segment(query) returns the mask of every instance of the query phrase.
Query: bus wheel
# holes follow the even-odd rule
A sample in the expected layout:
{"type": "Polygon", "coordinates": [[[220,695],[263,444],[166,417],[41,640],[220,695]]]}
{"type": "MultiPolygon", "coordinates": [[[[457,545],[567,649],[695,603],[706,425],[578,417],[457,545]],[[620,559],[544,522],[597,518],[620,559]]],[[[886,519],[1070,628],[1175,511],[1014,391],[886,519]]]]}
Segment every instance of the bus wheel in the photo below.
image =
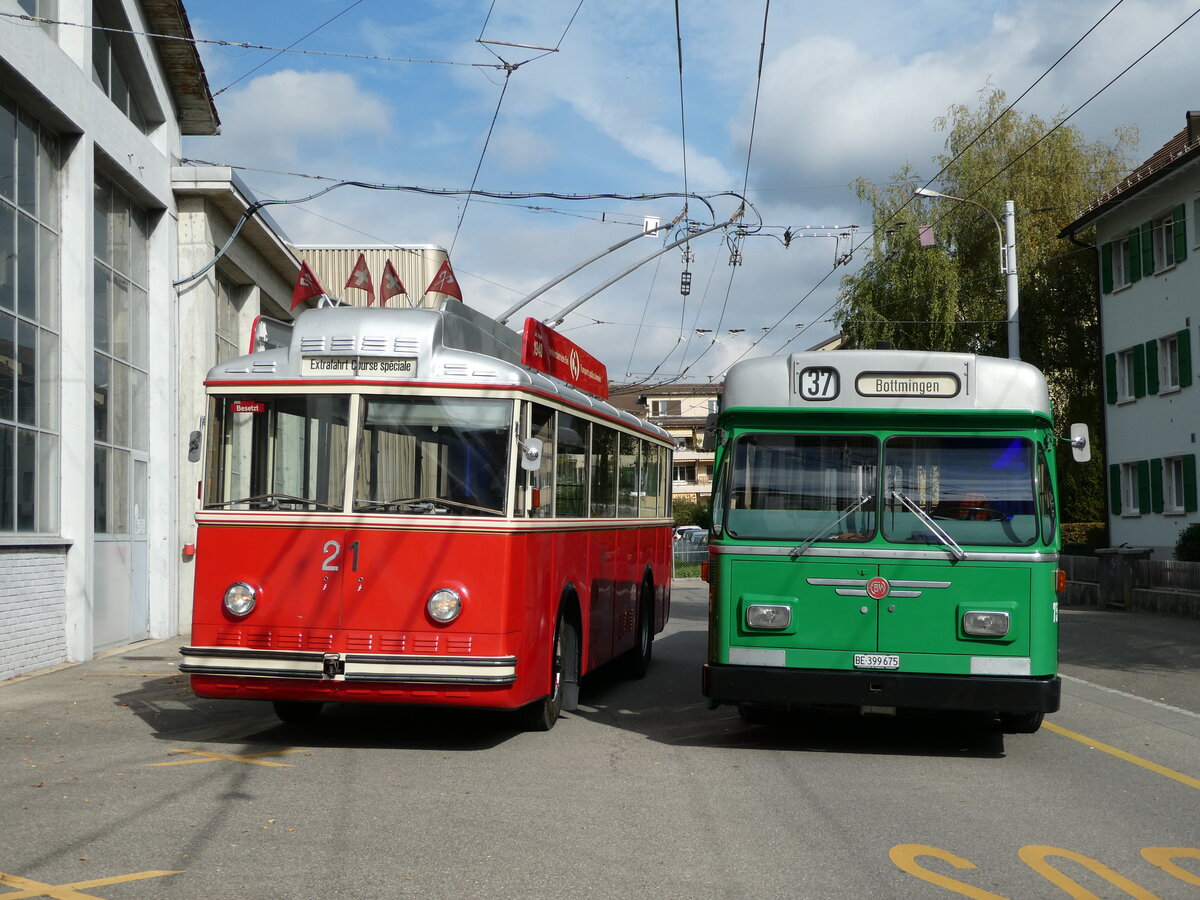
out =
{"type": "Polygon", "coordinates": [[[273,700],[273,705],[275,713],[280,720],[288,725],[301,726],[310,725],[316,722],[319,717],[323,704],[319,702],[291,701],[282,700],[273,700]]]}
{"type": "Polygon", "coordinates": [[[638,608],[637,632],[635,645],[625,656],[625,674],[632,679],[640,679],[645,676],[651,663],[653,647],[653,611],[654,607],[653,588],[649,583],[643,583],[638,608]]]}
{"type": "Polygon", "coordinates": [[[1044,713],[1038,712],[1036,713],[1001,713],[999,717],[1001,731],[1008,734],[1030,734],[1038,731],[1043,721],[1044,713]]]}
{"type": "Polygon", "coordinates": [[[557,721],[565,705],[564,701],[570,701],[569,708],[573,708],[578,695],[579,666],[578,638],[574,628],[560,615],[556,624],[551,673],[551,694],[522,708],[520,712],[524,729],[532,731],[549,731],[557,721]]]}

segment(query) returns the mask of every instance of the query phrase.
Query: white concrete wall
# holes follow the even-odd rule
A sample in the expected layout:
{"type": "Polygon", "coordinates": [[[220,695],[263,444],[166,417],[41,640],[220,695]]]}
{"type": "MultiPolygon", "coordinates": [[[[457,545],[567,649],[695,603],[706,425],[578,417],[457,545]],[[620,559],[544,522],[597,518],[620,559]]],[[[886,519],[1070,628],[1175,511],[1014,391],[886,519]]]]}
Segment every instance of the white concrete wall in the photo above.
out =
{"type": "MultiPolygon", "coordinates": [[[[143,414],[149,423],[149,492],[148,531],[151,635],[162,638],[178,631],[174,548],[177,516],[175,450],[178,440],[175,412],[176,373],[175,302],[170,285],[176,272],[171,166],[180,153],[180,132],[170,112],[172,105],[148,38],[136,38],[143,59],[150,63],[149,83],[169,120],[145,136],[91,82],[90,31],[63,26],[52,33],[36,27],[0,27],[0,58],[17,73],[3,79],[2,87],[38,119],[63,136],[64,159],[60,185],[61,231],[58,278],[62,295],[59,393],[60,423],[60,534],[51,538],[10,538],[0,542],[0,634],[13,610],[4,598],[34,590],[50,605],[61,604],[58,613],[35,616],[21,645],[39,649],[24,656],[0,644],[0,677],[67,660],[89,659],[93,653],[92,534],[92,258],[93,191],[98,169],[155,214],[149,250],[149,394],[143,414]],[[46,565],[30,565],[31,554],[46,565]]],[[[66,21],[91,22],[92,0],[59,0],[58,17],[66,21]]],[[[122,1],[136,30],[145,30],[136,2],[122,1]]],[[[0,0],[4,7],[20,11],[12,0],[0,0]]]]}

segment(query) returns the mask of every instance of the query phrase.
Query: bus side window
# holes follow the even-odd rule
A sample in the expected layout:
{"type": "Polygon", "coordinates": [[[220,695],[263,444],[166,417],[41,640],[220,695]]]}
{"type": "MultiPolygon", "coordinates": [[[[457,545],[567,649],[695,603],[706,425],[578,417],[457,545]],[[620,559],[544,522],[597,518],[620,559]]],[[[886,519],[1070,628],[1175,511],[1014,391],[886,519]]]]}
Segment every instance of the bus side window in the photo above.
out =
{"type": "Polygon", "coordinates": [[[561,517],[587,517],[587,453],[590,425],[586,420],[566,413],[558,413],[557,441],[555,447],[555,491],[557,515],[561,517]]]}
{"type": "Polygon", "coordinates": [[[539,467],[537,471],[526,473],[529,493],[529,502],[521,507],[532,517],[544,518],[553,516],[555,491],[554,474],[556,453],[555,448],[555,416],[553,411],[543,406],[534,404],[530,408],[530,437],[541,440],[543,449],[539,461],[539,467]]]}

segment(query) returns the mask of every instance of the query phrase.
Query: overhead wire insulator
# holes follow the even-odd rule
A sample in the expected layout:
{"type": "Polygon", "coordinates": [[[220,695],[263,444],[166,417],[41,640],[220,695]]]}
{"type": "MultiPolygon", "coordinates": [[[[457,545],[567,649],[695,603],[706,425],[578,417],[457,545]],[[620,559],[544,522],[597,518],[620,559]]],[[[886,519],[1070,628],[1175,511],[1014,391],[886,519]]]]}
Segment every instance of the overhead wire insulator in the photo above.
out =
{"type": "Polygon", "coordinates": [[[680,289],[681,295],[686,296],[690,295],[691,290],[692,272],[685,270],[681,272],[680,289]]]}
{"type": "Polygon", "coordinates": [[[743,264],[743,258],[740,249],[735,248],[730,251],[728,263],[731,266],[739,266],[743,264]]]}

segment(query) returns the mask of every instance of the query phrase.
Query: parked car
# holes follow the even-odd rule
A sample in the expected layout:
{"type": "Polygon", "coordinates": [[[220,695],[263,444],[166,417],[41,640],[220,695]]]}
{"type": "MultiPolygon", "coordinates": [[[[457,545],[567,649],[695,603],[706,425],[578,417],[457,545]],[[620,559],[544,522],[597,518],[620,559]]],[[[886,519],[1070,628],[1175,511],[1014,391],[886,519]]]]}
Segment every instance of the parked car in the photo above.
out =
{"type": "Polygon", "coordinates": [[[705,534],[704,529],[694,525],[681,525],[675,527],[674,536],[675,541],[677,542],[687,535],[692,534],[705,534]]]}

